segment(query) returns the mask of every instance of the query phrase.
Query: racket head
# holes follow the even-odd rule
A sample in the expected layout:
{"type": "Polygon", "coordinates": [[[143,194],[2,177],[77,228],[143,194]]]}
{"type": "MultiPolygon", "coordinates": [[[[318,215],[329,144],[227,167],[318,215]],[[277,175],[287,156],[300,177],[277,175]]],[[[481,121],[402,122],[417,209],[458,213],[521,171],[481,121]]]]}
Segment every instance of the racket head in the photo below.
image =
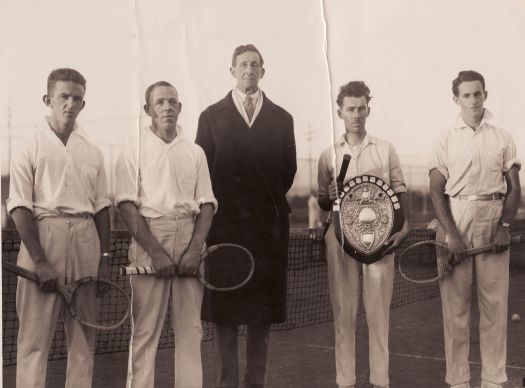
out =
{"type": "Polygon", "coordinates": [[[201,261],[198,278],[205,287],[214,291],[229,291],[238,289],[244,286],[249,282],[253,275],[255,266],[255,261],[253,256],[249,250],[242,246],[235,244],[218,244],[208,247],[201,255],[201,261]]]}
{"type": "Polygon", "coordinates": [[[427,240],[412,244],[401,253],[398,260],[398,265],[399,271],[402,277],[411,282],[419,284],[427,284],[435,282],[447,275],[450,272],[453,258],[453,256],[450,252],[447,244],[433,240],[427,240]]]}
{"type": "Polygon", "coordinates": [[[66,302],[66,308],[71,316],[82,324],[89,327],[100,330],[112,330],[119,327],[126,322],[129,316],[130,304],[130,299],[127,293],[120,287],[116,284],[106,279],[99,279],[95,277],[85,277],[65,286],[62,286],[58,291],[65,296],[66,302]]]}

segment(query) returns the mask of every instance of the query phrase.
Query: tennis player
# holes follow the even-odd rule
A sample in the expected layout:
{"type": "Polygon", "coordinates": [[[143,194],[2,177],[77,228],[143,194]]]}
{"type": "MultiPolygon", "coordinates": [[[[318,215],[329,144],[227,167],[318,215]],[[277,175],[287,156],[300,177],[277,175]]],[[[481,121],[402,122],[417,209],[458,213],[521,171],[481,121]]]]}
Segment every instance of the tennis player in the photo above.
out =
{"type": "Polygon", "coordinates": [[[369,347],[370,381],[375,387],[389,387],[389,352],[388,344],[389,322],[389,309],[393,291],[394,273],[394,257],[393,250],[407,237],[409,230],[409,218],[406,188],[397,153],[391,144],[367,133],[365,126],[370,111],[369,102],[371,98],[369,89],[364,82],[355,81],[342,86],[337,97],[338,115],[343,121],[345,126],[345,134],[331,147],[325,150],[321,155],[318,166],[318,174],[319,206],[326,211],[330,211],[339,189],[336,182],[344,154],[350,154],[352,158],[344,180],[367,174],[377,176],[390,185],[398,197],[404,214],[404,224],[401,230],[390,237],[384,244],[389,245],[384,257],[369,265],[362,264],[344,252],[335,235],[333,224],[329,228],[325,237],[327,252],[329,286],[335,327],[336,382],[340,388],[353,388],[356,382],[355,363],[355,333],[359,291],[359,274],[362,268],[363,276],[363,299],[369,331],[369,347]]]}
{"type": "Polygon", "coordinates": [[[514,141],[508,132],[494,125],[491,113],[483,107],[487,97],[483,75],[474,71],[461,71],[452,84],[454,102],[459,105],[461,111],[456,120],[454,127],[440,134],[434,145],[430,161],[430,188],[433,204],[441,226],[437,236],[445,239],[452,253],[460,254],[467,248],[494,244],[494,252],[479,254],[456,266],[452,274],[441,281],[440,286],[443,314],[446,363],[446,382],[455,388],[468,388],[470,379],[469,362],[469,339],[471,288],[475,271],[480,318],[479,329],[482,366],[482,388],[500,387],[507,380],[505,368],[506,364],[507,307],[509,278],[509,228],[515,216],[521,196],[519,176],[520,163],[517,159],[514,141]]]}
{"type": "Polygon", "coordinates": [[[213,194],[205,155],[201,148],[183,138],[182,129],[177,122],[182,107],[176,90],[169,82],[158,81],[146,89],[144,110],[151,119],[151,125],[140,132],[138,143],[125,148],[119,157],[116,165],[117,189],[116,203],[133,240],[129,250],[129,258],[132,265],[154,265],[156,276],[136,276],[131,279],[132,293],[132,330],[127,387],[140,388],[154,388],[155,357],[168,305],[171,297],[171,317],[175,338],[175,388],[201,388],[203,383],[201,355],[202,328],[200,318],[203,288],[196,276],[200,262],[200,256],[217,204],[213,194]]]}
{"type": "MultiPolygon", "coordinates": [[[[22,240],[17,265],[37,273],[39,284],[19,277],[17,288],[16,304],[19,320],[16,387],[45,387],[48,354],[55,330],[58,315],[62,309],[62,298],[54,292],[58,286],[86,276],[108,277],[109,219],[106,176],[102,152],[90,142],[84,130],[77,125],[76,120],[85,103],[86,80],[77,70],[63,68],[52,71],[47,80],[47,93],[42,99],[51,112],[39,123],[37,129],[14,155],[10,168],[10,191],[7,206],[22,240]]],[[[91,387],[92,381],[95,333],[93,329],[81,325],[65,312],[63,316],[68,354],[65,388],[91,387]]],[[[88,299],[83,306],[87,313],[95,311],[94,298],[92,304],[88,299]]]]}
{"type": "Polygon", "coordinates": [[[268,99],[257,85],[265,73],[262,55],[252,44],[236,47],[233,55],[230,71],[235,80],[235,86],[223,99],[207,108],[200,116],[196,142],[203,147],[209,163],[213,187],[221,206],[214,219],[208,240],[209,245],[220,243],[236,243],[245,247],[253,253],[256,263],[253,278],[244,288],[235,291],[218,293],[205,291],[202,313],[203,320],[215,323],[217,352],[217,387],[237,387],[239,382],[237,345],[238,325],[247,324],[247,359],[243,385],[248,388],[261,388],[265,386],[268,360],[268,347],[271,323],[283,322],[286,317],[286,288],[289,222],[288,217],[290,209],[285,196],[292,185],[296,170],[296,156],[292,116],[268,99]]]}

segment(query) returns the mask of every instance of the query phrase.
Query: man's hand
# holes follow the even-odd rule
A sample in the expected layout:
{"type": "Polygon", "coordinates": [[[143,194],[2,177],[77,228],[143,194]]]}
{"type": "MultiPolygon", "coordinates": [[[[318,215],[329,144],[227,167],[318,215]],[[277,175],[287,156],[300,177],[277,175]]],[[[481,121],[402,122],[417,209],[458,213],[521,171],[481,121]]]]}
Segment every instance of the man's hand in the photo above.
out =
{"type": "Polygon", "coordinates": [[[448,235],[448,240],[447,242],[449,251],[455,256],[461,257],[465,255],[465,251],[467,248],[460,236],[456,236],[448,235]]]}
{"type": "Polygon", "coordinates": [[[341,182],[337,182],[337,180],[332,180],[332,181],[329,186],[329,199],[333,201],[339,197],[339,194],[343,189],[344,184],[341,182]]]}
{"type": "Polygon", "coordinates": [[[173,277],[177,275],[177,268],[166,254],[163,251],[163,254],[152,256],[152,265],[155,270],[155,276],[162,278],[168,278],[173,277]]]}
{"type": "Polygon", "coordinates": [[[182,256],[179,264],[178,273],[183,276],[196,276],[199,271],[199,267],[201,259],[200,258],[200,251],[196,250],[191,250],[187,249],[182,256]]]}
{"type": "Polygon", "coordinates": [[[496,252],[500,252],[504,251],[509,248],[510,242],[510,233],[509,228],[503,227],[499,225],[498,225],[495,236],[493,246],[493,251],[496,252]]]}
{"type": "Polygon", "coordinates": [[[57,290],[58,284],[58,276],[57,272],[53,269],[47,260],[41,260],[35,264],[35,272],[39,280],[38,285],[41,290],[45,292],[53,292],[57,290]]]}
{"type": "Polygon", "coordinates": [[[385,247],[386,246],[390,246],[386,249],[385,248],[384,254],[387,254],[392,252],[408,237],[409,233],[409,227],[407,223],[405,223],[400,231],[394,234],[388,239],[384,242],[385,247]]]}

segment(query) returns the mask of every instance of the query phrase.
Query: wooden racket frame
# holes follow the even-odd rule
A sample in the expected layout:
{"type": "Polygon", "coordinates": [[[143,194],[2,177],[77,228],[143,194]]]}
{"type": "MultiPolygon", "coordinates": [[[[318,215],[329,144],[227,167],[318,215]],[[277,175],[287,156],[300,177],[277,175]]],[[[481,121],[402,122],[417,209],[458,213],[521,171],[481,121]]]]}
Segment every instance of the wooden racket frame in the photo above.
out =
{"type": "MultiPolygon", "coordinates": [[[[213,245],[203,251],[200,256],[201,262],[199,266],[199,271],[189,276],[195,276],[200,281],[203,286],[212,291],[230,291],[238,289],[246,285],[251,279],[254,273],[255,267],[255,261],[251,252],[241,245],[229,243],[223,243],[219,244],[213,245]],[[239,284],[233,287],[221,288],[216,287],[210,284],[204,279],[205,263],[205,258],[211,253],[221,248],[226,248],[229,247],[243,250],[247,255],[251,263],[251,268],[249,273],[245,280],[239,284]]],[[[155,275],[155,268],[151,265],[140,266],[142,265],[130,265],[132,266],[121,267],[119,271],[120,275],[155,275]]]]}
{"type": "MultiPolygon", "coordinates": [[[[87,277],[84,277],[64,285],[58,286],[55,292],[62,296],[64,300],[66,309],[71,317],[83,325],[96,329],[108,331],[119,327],[128,319],[130,311],[130,299],[126,292],[119,286],[113,282],[105,279],[99,279],[98,277],[91,276],[87,277]],[[118,323],[111,325],[99,325],[83,320],[73,306],[72,302],[75,291],[82,285],[94,281],[110,285],[118,290],[124,297],[127,305],[126,312],[122,319],[118,323]]],[[[2,268],[8,271],[19,276],[32,281],[38,284],[39,280],[37,274],[31,271],[16,265],[10,262],[3,260],[2,263],[2,268]]]]}
{"type": "MultiPolygon", "coordinates": [[[[488,245],[466,249],[461,256],[452,255],[447,267],[441,274],[431,279],[421,280],[411,279],[403,272],[402,267],[403,258],[406,251],[407,251],[418,246],[427,245],[431,245],[444,248],[448,250],[448,244],[434,240],[424,240],[410,245],[410,246],[403,250],[398,261],[398,268],[401,276],[412,283],[421,284],[426,284],[434,282],[444,278],[452,272],[454,267],[462,262],[469,257],[478,254],[492,251],[494,247],[493,245],[488,245]]],[[[509,246],[525,242],[525,236],[521,235],[516,235],[511,237],[509,246]]]]}

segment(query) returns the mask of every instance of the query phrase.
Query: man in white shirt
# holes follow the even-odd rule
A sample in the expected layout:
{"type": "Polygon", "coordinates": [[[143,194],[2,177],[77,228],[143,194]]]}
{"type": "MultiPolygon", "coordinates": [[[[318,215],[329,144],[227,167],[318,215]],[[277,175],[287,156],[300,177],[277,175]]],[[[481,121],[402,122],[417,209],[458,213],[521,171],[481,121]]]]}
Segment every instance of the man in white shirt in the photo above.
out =
{"type": "Polygon", "coordinates": [[[454,127],[441,133],[434,145],[430,163],[430,190],[435,210],[441,225],[437,233],[437,239],[445,239],[453,253],[461,255],[464,249],[494,244],[494,251],[470,257],[455,268],[451,275],[439,282],[442,299],[446,363],[446,382],[455,388],[468,388],[470,379],[469,362],[469,329],[472,280],[475,270],[480,320],[479,328],[482,365],[482,388],[496,388],[506,381],[506,331],[509,276],[509,227],[515,216],[521,197],[519,175],[520,164],[516,157],[516,147],[509,132],[492,125],[492,116],[484,107],[487,93],[483,76],[475,71],[462,71],[454,81],[452,88],[454,101],[462,108],[454,127]]]}
{"type": "Polygon", "coordinates": [[[326,211],[331,211],[333,202],[341,189],[336,182],[344,155],[349,153],[352,158],[344,180],[367,174],[378,177],[388,184],[397,195],[404,215],[404,224],[401,230],[384,242],[390,247],[385,251],[386,255],[372,264],[362,264],[344,252],[336,237],[333,225],[328,229],[325,238],[327,252],[329,287],[334,316],[336,367],[337,372],[336,381],[340,388],[353,388],[356,382],[355,363],[355,334],[359,292],[359,274],[362,266],[363,278],[363,301],[366,312],[369,334],[370,381],[375,387],[389,387],[389,358],[388,343],[390,303],[393,291],[394,273],[394,249],[408,236],[409,224],[408,203],[403,175],[397,154],[393,145],[388,142],[368,134],[365,128],[366,120],[370,112],[370,91],[364,82],[355,81],[342,86],[337,98],[338,114],[345,124],[345,133],[341,139],[322,153],[318,165],[318,201],[321,208],[326,211]]]}
{"type": "MultiPolygon", "coordinates": [[[[14,220],[22,241],[17,264],[36,273],[39,280],[38,284],[19,277],[16,300],[19,326],[17,348],[17,387],[45,387],[47,359],[58,316],[62,308],[62,298],[54,292],[59,285],[63,285],[85,276],[108,277],[109,219],[106,176],[102,152],[88,140],[85,133],[76,123],[77,116],[85,105],[84,97],[86,85],[84,77],[76,70],[64,68],[54,70],[50,73],[47,83],[47,93],[42,99],[50,109],[50,115],[44,118],[32,136],[12,158],[10,173],[10,193],[7,202],[7,208],[14,220]]],[[[65,388],[91,387],[95,342],[95,333],[93,329],[81,325],[68,314],[63,314],[68,353],[65,388]]],[[[95,298],[82,306],[88,311],[94,311],[95,298]]]]}
{"type": "Polygon", "coordinates": [[[116,204],[133,240],[129,250],[129,258],[132,265],[152,265],[156,271],[156,276],[138,276],[131,279],[133,295],[132,302],[132,317],[133,321],[127,387],[144,388],[154,388],[155,357],[169,300],[175,340],[175,388],[201,388],[203,383],[201,353],[202,328],[200,318],[203,288],[195,275],[199,269],[200,255],[217,206],[212,190],[205,154],[199,146],[183,138],[181,128],[177,123],[181,105],[176,89],[168,82],[158,81],[147,88],[144,110],[151,118],[151,126],[141,131],[138,143],[126,147],[119,157],[116,166],[117,188],[116,204]]]}
{"type": "Polygon", "coordinates": [[[213,221],[208,240],[210,244],[225,242],[243,245],[254,254],[256,264],[253,277],[245,287],[235,291],[216,293],[205,291],[202,312],[203,320],[215,323],[217,351],[217,388],[236,388],[239,382],[237,342],[239,325],[247,325],[246,365],[243,384],[247,388],[265,388],[268,359],[268,347],[271,324],[283,322],[286,318],[286,295],[288,236],[289,228],[288,215],[291,210],[285,196],[292,185],[296,170],[296,156],[292,116],[282,108],[272,102],[259,87],[259,82],[265,73],[262,55],[255,46],[249,44],[237,47],[233,53],[230,71],[235,80],[235,87],[220,101],[210,106],[200,114],[196,141],[205,151],[209,166],[214,191],[221,205],[213,221]]]}

